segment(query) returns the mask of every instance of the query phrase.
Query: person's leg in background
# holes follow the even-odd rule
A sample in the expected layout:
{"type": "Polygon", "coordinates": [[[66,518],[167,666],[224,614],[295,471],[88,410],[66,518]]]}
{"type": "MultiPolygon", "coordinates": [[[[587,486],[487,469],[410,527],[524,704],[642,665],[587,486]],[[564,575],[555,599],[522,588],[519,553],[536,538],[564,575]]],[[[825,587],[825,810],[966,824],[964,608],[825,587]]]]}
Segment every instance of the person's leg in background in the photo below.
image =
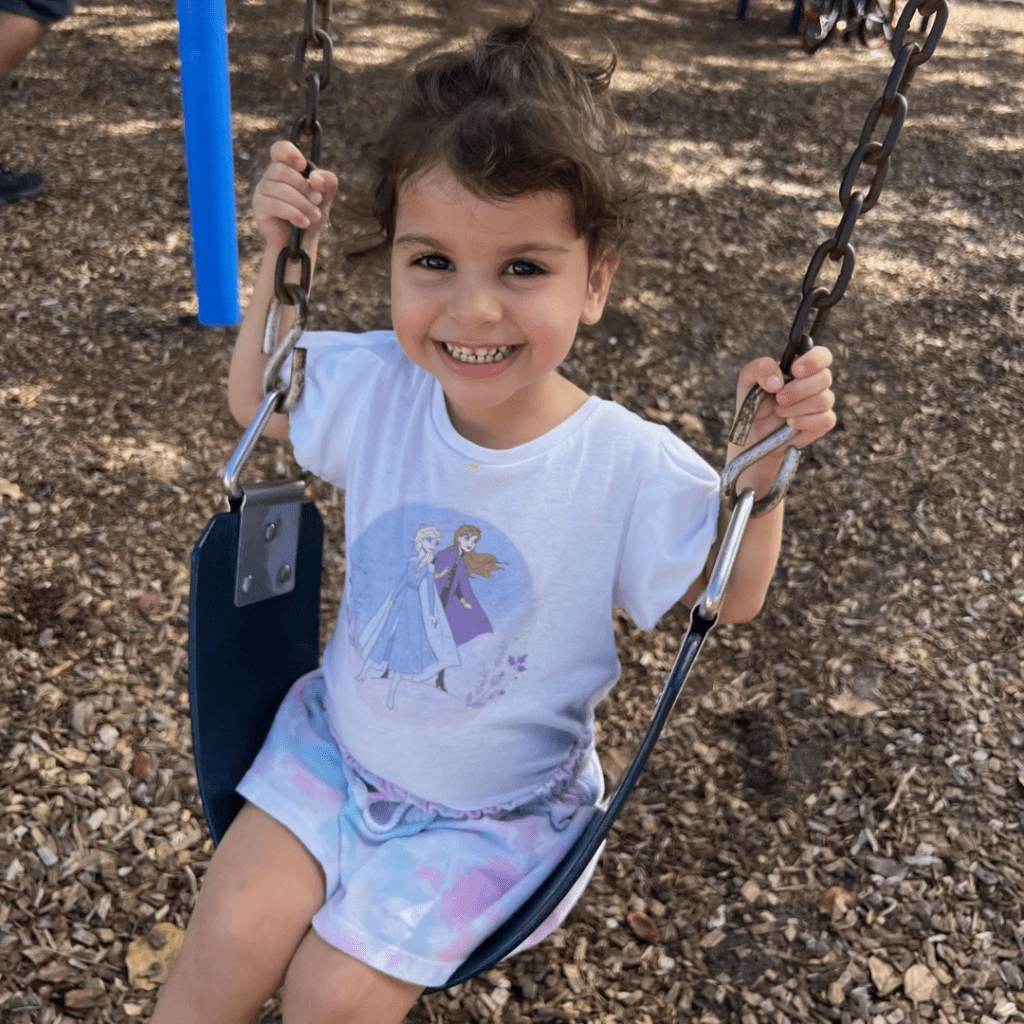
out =
{"type": "MultiPolygon", "coordinates": [[[[47,32],[53,23],[68,16],[72,9],[71,0],[0,0],[0,78],[7,76],[18,67],[47,32]]],[[[43,177],[36,172],[17,173],[4,166],[0,157],[0,206],[34,196],[42,189],[43,177]]]]}
{"type": "Polygon", "coordinates": [[[50,25],[29,16],[16,13],[0,8],[0,77],[8,75],[19,66],[47,31],[50,25]]]}

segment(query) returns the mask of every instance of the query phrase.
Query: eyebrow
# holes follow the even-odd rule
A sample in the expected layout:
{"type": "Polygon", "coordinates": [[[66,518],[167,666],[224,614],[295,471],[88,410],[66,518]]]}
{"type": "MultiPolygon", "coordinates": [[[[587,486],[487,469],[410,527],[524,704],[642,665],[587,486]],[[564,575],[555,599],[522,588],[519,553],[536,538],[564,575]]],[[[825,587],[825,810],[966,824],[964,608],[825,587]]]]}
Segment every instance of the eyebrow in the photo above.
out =
{"type": "MultiPolygon", "coordinates": [[[[510,258],[527,253],[540,253],[567,254],[570,250],[564,246],[537,242],[527,242],[514,245],[502,251],[500,255],[505,258],[510,258]]],[[[429,236],[413,234],[407,234],[395,238],[395,246],[409,247],[422,246],[434,249],[442,250],[446,247],[437,240],[429,236]]]]}

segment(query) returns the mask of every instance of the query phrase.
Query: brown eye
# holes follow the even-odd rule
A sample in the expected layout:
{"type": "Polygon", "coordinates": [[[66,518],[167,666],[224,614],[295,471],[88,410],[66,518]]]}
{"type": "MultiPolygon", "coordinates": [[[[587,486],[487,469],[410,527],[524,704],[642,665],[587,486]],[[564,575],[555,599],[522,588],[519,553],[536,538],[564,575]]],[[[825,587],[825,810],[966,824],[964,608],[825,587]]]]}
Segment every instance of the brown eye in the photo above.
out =
{"type": "Polygon", "coordinates": [[[413,265],[424,267],[425,269],[443,271],[451,269],[451,261],[439,254],[435,253],[431,253],[418,256],[413,260],[413,265]]]}
{"type": "Polygon", "coordinates": [[[515,260],[508,266],[507,271],[511,276],[537,276],[542,275],[546,272],[539,265],[531,261],[525,260],[515,260]]]}

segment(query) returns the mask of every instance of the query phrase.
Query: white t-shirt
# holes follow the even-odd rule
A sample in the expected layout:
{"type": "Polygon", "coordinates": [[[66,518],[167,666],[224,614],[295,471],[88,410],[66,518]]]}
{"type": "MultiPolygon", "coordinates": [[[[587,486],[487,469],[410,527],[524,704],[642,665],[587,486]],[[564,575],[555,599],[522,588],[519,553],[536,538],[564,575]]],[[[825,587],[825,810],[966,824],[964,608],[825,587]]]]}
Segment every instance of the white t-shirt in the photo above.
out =
{"type": "Polygon", "coordinates": [[[404,356],[392,331],[363,334],[307,333],[307,374],[303,398],[291,418],[291,437],[299,464],[345,491],[346,581],[337,628],[323,655],[331,722],[345,748],[366,768],[417,796],[461,810],[511,806],[540,791],[571,756],[592,742],[594,706],[607,694],[620,675],[612,628],[612,606],[621,606],[641,628],[649,628],[680,599],[702,569],[717,530],[718,476],[712,468],[665,427],[649,423],[614,403],[591,397],[578,411],[545,435],[511,450],[489,450],[464,439],[451,425],[440,384],[404,356]]]}

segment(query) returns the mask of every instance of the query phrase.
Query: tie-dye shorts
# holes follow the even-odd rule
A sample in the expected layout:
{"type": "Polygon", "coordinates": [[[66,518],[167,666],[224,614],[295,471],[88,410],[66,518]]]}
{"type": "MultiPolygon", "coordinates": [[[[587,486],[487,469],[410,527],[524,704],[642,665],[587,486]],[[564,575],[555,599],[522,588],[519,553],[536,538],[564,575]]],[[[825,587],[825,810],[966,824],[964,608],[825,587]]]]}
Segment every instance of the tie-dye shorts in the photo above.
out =
{"type": "MultiPolygon", "coordinates": [[[[327,943],[389,975],[425,986],[441,986],[483,939],[514,914],[574,843],[603,795],[603,778],[596,754],[589,743],[557,775],[557,783],[513,810],[466,812],[426,802],[369,773],[338,746],[326,714],[323,676],[317,671],[297,680],[281,705],[264,746],[237,789],[241,795],[290,829],[322,866],[326,879],[326,900],[311,925],[327,943]]],[[[515,952],[536,944],[561,924],[583,892],[596,866],[596,857],[560,906],[515,952]]]]}

